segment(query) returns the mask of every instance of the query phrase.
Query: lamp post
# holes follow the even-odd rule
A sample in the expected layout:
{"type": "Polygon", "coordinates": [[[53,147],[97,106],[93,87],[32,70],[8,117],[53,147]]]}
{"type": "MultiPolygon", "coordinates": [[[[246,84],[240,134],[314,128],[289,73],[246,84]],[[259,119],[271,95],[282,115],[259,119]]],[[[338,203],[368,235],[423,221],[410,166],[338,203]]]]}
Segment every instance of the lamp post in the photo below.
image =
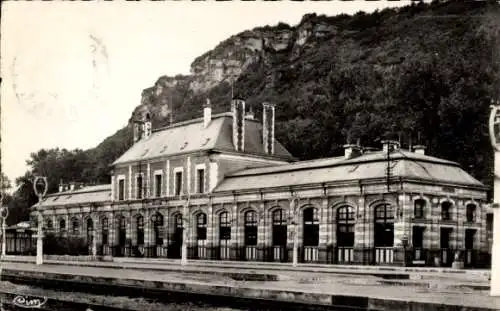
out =
{"type": "Polygon", "coordinates": [[[298,264],[298,220],[297,205],[296,201],[298,200],[297,196],[292,195],[291,200],[290,198],[291,203],[291,207],[290,209],[293,214],[292,216],[293,240],[293,250],[292,257],[293,255],[292,263],[295,268],[298,264]]]}
{"type": "Polygon", "coordinates": [[[43,222],[41,208],[40,204],[48,189],[47,177],[38,176],[34,178],[33,187],[34,191],[38,198],[39,205],[37,209],[36,213],[38,220],[37,237],[37,241],[36,264],[39,265],[43,264],[43,222]]]}
{"type": "Polygon", "coordinates": [[[492,103],[489,121],[489,131],[491,142],[494,152],[494,178],[493,209],[493,231],[492,246],[491,267],[490,296],[500,296],[500,102],[497,101],[492,103]]]}
{"type": "Polygon", "coordinates": [[[188,210],[190,202],[190,198],[188,194],[186,205],[184,205],[183,210],[182,218],[183,222],[183,234],[181,250],[181,265],[186,265],[187,263],[187,241],[188,237],[189,223],[187,213],[188,215],[189,210],[188,210]]]}
{"type": "Polygon", "coordinates": [[[2,258],[6,256],[6,220],[8,216],[8,207],[6,206],[1,206],[0,209],[0,214],[2,230],[2,239],[1,250],[2,248],[1,254],[2,258]]]}

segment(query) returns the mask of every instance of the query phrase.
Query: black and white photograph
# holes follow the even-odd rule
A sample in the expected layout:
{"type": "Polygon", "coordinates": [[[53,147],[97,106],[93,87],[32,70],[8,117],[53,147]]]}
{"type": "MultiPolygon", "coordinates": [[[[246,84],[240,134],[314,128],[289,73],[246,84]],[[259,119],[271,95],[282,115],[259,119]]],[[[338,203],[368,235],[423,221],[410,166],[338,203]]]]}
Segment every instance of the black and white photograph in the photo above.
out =
{"type": "Polygon", "coordinates": [[[500,2],[496,0],[362,1],[187,1],[10,1],[1,2],[0,35],[0,311],[44,310],[49,311],[317,311],[489,311],[500,310],[500,2]]]}

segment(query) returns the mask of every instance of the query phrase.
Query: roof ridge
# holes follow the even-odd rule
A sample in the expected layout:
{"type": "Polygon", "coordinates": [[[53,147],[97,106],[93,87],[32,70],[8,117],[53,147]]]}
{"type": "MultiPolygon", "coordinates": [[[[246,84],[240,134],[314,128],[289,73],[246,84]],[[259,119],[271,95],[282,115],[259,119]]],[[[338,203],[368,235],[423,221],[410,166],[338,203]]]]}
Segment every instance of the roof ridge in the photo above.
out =
{"type": "MultiPolygon", "coordinates": [[[[202,122],[205,119],[202,117],[198,117],[198,118],[182,121],[176,123],[152,130],[153,133],[160,132],[164,130],[170,129],[183,126],[202,122]]],[[[231,117],[233,116],[231,112],[222,112],[224,113],[220,113],[212,115],[212,119],[214,119],[224,117],[231,117]]]]}

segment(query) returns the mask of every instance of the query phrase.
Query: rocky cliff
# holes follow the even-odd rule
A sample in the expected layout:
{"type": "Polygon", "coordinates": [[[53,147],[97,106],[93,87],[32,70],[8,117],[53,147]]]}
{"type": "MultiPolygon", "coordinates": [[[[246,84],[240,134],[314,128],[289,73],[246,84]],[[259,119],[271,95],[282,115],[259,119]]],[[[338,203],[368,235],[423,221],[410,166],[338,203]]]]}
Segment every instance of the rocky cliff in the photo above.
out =
{"type": "MultiPolygon", "coordinates": [[[[143,90],[141,103],[134,112],[133,116],[148,109],[155,115],[158,121],[168,119],[175,102],[174,98],[179,97],[179,92],[189,96],[206,93],[223,83],[230,85],[236,83],[241,76],[250,68],[263,67],[267,73],[264,87],[271,88],[274,80],[272,70],[276,56],[283,56],[287,62],[292,62],[301,56],[304,51],[313,48],[323,40],[330,40],[338,31],[337,26],[328,23],[326,16],[319,17],[314,14],[304,15],[300,24],[294,27],[281,23],[274,27],[262,27],[240,33],[231,37],[217,45],[214,49],[209,51],[195,59],[191,64],[190,75],[173,77],[163,76],[158,79],[154,86],[143,90]]],[[[185,100],[185,96],[180,96],[185,100]]]]}
{"type": "MultiPolygon", "coordinates": [[[[412,143],[426,144],[428,154],[456,161],[484,182],[491,182],[492,157],[486,127],[490,98],[500,98],[500,22],[499,4],[492,2],[443,2],[435,1],[431,4],[414,4],[398,9],[388,9],[370,14],[328,16],[308,14],[295,26],[281,24],[256,28],[234,35],[193,61],[190,74],[185,76],[161,76],[153,86],[143,91],[141,103],[131,116],[148,109],[153,113],[153,127],[165,126],[171,119],[178,121],[201,116],[203,102],[210,97],[215,112],[228,111],[232,91],[235,96],[243,97],[259,118],[262,101],[276,103],[276,136],[295,157],[303,159],[340,155],[346,142],[360,140],[364,146],[379,147],[381,137],[390,132],[400,137],[404,147],[412,143]]],[[[99,165],[103,167],[99,174],[107,174],[105,167],[131,145],[131,132],[128,126],[96,147],[99,165]]]]}

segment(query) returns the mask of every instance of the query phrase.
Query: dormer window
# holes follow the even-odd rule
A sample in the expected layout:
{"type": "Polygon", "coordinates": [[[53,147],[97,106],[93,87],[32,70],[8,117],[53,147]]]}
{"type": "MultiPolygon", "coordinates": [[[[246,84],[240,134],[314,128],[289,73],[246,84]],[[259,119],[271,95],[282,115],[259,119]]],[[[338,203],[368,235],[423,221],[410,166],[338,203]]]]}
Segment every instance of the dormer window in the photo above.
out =
{"type": "Polygon", "coordinates": [[[424,218],[424,209],[426,204],[425,200],[421,199],[417,199],[414,203],[414,217],[417,218],[424,218]]]}
{"type": "Polygon", "coordinates": [[[466,205],[466,218],[467,222],[474,222],[475,220],[476,209],[476,205],[471,203],[466,205]]]}
{"type": "Polygon", "coordinates": [[[451,213],[452,203],[447,201],[446,201],[441,204],[441,210],[442,220],[451,220],[451,213]]]}

